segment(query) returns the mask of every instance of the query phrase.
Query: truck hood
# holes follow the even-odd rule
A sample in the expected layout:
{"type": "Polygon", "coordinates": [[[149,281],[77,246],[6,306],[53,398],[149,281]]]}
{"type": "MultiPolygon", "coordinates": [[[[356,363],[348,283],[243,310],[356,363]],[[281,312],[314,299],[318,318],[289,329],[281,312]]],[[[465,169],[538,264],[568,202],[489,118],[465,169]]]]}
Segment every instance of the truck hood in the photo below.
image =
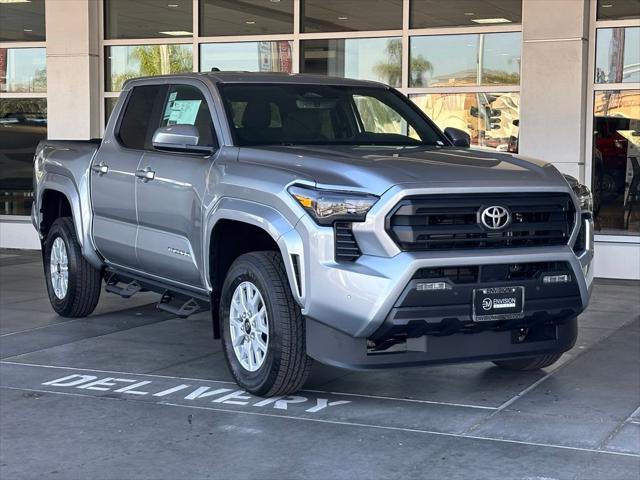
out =
{"type": "Polygon", "coordinates": [[[411,184],[415,187],[440,187],[454,184],[472,187],[483,187],[534,188],[539,186],[567,188],[566,182],[557,169],[550,164],[505,153],[450,147],[311,146],[266,146],[241,149],[239,160],[292,171],[302,179],[312,179],[320,186],[367,192],[380,195],[393,186],[401,184],[411,184]]]}

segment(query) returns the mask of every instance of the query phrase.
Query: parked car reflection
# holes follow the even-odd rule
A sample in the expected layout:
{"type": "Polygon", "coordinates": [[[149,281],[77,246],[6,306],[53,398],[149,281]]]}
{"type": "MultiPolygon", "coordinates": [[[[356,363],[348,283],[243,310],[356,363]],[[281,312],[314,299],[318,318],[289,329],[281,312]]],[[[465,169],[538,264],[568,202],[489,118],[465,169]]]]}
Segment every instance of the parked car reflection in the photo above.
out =
{"type": "Polygon", "coordinates": [[[0,107],[0,214],[29,215],[31,206],[33,158],[35,148],[40,140],[47,138],[46,100],[42,99],[1,99],[0,107]]]}

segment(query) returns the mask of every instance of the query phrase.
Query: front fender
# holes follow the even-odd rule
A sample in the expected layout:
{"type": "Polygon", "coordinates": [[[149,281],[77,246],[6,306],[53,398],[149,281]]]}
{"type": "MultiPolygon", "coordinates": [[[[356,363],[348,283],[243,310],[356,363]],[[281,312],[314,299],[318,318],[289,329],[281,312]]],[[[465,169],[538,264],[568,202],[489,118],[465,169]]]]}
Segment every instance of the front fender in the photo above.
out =
{"type": "MultiPolygon", "coordinates": [[[[299,305],[303,305],[305,296],[304,287],[304,273],[302,268],[298,269],[294,266],[295,255],[299,266],[304,265],[304,255],[302,239],[291,223],[280,212],[269,206],[247,200],[223,197],[215,206],[207,217],[206,237],[203,243],[205,247],[204,252],[209,252],[213,229],[220,220],[231,220],[246,223],[260,228],[270,235],[278,245],[282,256],[293,297],[299,305]],[[297,269],[300,274],[295,274],[297,269]]],[[[203,262],[205,270],[205,280],[208,290],[212,289],[210,278],[210,268],[209,261],[203,262]]]]}

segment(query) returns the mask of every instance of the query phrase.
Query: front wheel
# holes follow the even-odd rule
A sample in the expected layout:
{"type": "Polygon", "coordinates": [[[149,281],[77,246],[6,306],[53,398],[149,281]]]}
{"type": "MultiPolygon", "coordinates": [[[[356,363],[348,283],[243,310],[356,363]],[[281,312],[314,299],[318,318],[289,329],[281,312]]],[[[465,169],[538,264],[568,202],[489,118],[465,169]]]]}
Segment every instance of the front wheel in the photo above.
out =
{"type": "Polygon", "coordinates": [[[81,248],[77,240],[75,229],[72,220],[66,216],[55,220],[50,229],[43,245],[44,253],[43,257],[47,289],[50,302],[55,312],[64,317],[85,317],[92,313],[99,301],[102,277],[101,271],[92,266],[82,255],[81,248]]]}
{"type": "Polygon", "coordinates": [[[299,390],[307,379],[312,363],[311,358],[306,355],[304,322],[299,308],[292,296],[281,256],[276,252],[253,252],[240,256],[232,265],[222,287],[219,318],[221,323],[222,343],[226,361],[235,381],[248,392],[262,396],[285,395],[299,390]]]}
{"type": "Polygon", "coordinates": [[[502,360],[497,360],[492,363],[498,366],[509,370],[522,371],[529,371],[538,370],[549,366],[557,362],[561,357],[563,353],[558,353],[554,354],[551,354],[539,356],[520,359],[502,360]]]}

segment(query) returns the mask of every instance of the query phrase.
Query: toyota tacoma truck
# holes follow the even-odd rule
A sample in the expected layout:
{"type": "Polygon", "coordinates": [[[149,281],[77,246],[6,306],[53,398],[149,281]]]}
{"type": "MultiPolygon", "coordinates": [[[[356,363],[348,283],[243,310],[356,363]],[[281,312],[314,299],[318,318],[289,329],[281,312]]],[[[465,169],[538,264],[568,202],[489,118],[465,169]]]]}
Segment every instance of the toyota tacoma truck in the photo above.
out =
{"type": "Polygon", "coordinates": [[[35,155],[33,223],[40,235],[48,293],[53,309],[63,317],[83,317],[92,313],[103,290],[128,298],[142,291],[158,292],[158,308],[182,317],[210,309],[214,338],[220,338],[230,372],[241,387],[259,396],[285,395],[302,387],[314,360],[339,367],[362,369],[483,361],[514,370],[540,369],[555,363],[576,341],[578,316],[589,303],[593,274],[592,198],[588,189],[550,164],[494,151],[471,149],[467,133],[449,127],[443,132],[400,92],[380,83],[306,75],[229,72],[210,72],[143,78],[127,81],[100,141],[41,141],[35,155]]]}

